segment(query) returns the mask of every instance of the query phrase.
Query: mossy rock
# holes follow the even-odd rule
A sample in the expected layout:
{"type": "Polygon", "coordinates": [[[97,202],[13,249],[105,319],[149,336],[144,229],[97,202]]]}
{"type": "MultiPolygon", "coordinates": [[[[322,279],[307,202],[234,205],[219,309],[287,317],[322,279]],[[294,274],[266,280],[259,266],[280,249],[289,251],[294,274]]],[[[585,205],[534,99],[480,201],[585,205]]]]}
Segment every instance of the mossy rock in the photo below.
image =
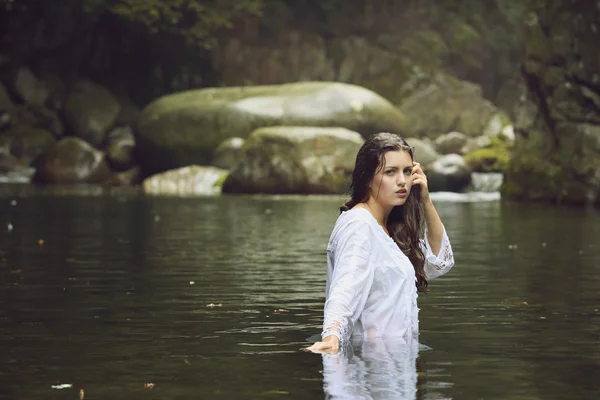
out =
{"type": "Polygon", "coordinates": [[[143,110],[138,125],[137,150],[138,160],[143,168],[149,171],[158,171],[194,164],[209,164],[217,147],[225,140],[232,137],[246,138],[258,128],[273,126],[297,126],[342,127],[359,133],[365,137],[377,132],[388,131],[404,134],[405,121],[402,113],[389,102],[374,92],[358,86],[333,82],[304,82],[280,85],[216,88],[187,91],[159,98],[143,110]]]}
{"type": "Polygon", "coordinates": [[[434,139],[443,134],[454,131],[459,131],[470,137],[474,137],[482,135],[495,115],[500,113],[499,109],[483,97],[481,88],[476,84],[458,79],[446,74],[439,73],[431,75],[416,75],[399,90],[405,94],[399,107],[406,117],[409,127],[407,136],[419,136],[434,139]]]}
{"type": "Polygon", "coordinates": [[[29,165],[37,157],[52,148],[56,141],[54,135],[50,132],[44,129],[35,128],[26,126],[10,128],[7,132],[3,132],[0,136],[0,142],[2,142],[4,147],[8,148],[11,154],[21,160],[24,164],[29,165]]]}
{"type": "Polygon", "coordinates": [[[464,156],[465,161],[474,172],[505,172],[510,160],[510,148],[498,138],[492,138],[489,146],[477,149],[469,153],[464,156]]]}
{"type": "Polygon", "coordinates": [[[220,168],[229,170],[233,167],[239,158],[239,154],[244,143],[244,139],[236,137],[230,138],[221,143],[217,148],[214,153],[211,165],[220,168]]]}
{"type": "Polygon", "coordinates": [[[56,143],[52,148],[37,159],[35,163],[36,169],[35,181],[44,183],[68,184],[73,183],[101,183],[106,181],[111,177],[111,173],[103,153],[99,151],[83,140],[75,137],[67,137],[56,143]]]}
{"type": "Polygon", "coordinates": [[[143,181],[142,186],[145,193],[159,195],[191,196],[202,195],[216,195],[220,194],[223,182],[229,173],[225,170],[210,166],[202,166],[192,165],[190,166],[168,171],[148,177],[143,181]]]}
{"type": "Polygon", "coordinates": [[[245,142],[238,161],[223,184],[223,193],[254,193],[307,194],[311,193],[338,194],[344,193],[348,188],[357,152],[364,141],[358,133],[343,128],[297,127],[282,126],[262,128],[253,132],[245,142]]]}

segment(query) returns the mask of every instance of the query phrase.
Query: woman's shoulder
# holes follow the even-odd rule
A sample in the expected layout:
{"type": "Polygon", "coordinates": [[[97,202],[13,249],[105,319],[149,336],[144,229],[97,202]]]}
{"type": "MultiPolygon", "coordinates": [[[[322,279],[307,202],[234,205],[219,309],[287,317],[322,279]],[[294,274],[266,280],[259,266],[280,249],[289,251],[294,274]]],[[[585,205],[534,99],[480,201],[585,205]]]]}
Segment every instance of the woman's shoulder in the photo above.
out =
{"type": "Polygon", "coordinates": [[[341,213],[336,222],[332,235],[332,239],[351,234],[357,231],[367,235],[372,233],[372,226],[374,219],[368,210],[358,207],[352,209],[341,213]]]}
{"type": "Polygon", "coordinates": [[[371,224],[374,220],[374,218],[368,210],[364,208],[360,207],[355,207],[347,211],[343,211],[338,218],[337,223],[346,225],[356,223],[358,222],[358,224],[363,223],[371,224]]]}

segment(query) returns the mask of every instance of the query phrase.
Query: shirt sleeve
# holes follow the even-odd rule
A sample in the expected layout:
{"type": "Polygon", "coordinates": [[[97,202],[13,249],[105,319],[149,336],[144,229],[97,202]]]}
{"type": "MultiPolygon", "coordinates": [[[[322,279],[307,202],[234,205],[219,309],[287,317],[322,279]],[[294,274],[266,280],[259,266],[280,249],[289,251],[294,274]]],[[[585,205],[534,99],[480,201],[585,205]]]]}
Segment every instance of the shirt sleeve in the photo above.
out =
{"type": "Polygon", "coordinates": [[[444,229],[441,246],[438,255],[434,254],[428,241],[427,236],[427,231],[425,232],[424,239],[421,240],[421,246],[425,259],[424,270],[428,280],[434,279],[447,273],[454,265],[454,260],[452,248],[448,237],[445,228],[444,229]]]}
{"type": "Polygon", "coordinates": [[[352,221],[340,234],[340,238],[333,250],[333,270],[325,304],[322,338],[334,335],[339,339],[341,345],[350,337],[354,325],[364,309],[373,281],[373,267],[369,263],[369,257],[372,246],[371,228],[366,221],[352,221]]]}

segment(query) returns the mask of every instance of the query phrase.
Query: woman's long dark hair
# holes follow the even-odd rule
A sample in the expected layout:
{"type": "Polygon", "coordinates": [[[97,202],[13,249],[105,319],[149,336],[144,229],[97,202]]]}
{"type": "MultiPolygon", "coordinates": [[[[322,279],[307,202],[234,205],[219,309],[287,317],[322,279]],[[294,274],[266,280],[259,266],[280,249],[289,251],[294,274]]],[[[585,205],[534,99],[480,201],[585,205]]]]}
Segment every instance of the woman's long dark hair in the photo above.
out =
{"type": "MultiPolygon", "coordinates": [[[[407,151],[414,162],[414,150],[403,138],[391,133],[383,132],[371,136],[367,139],[358,152],[349,191],[351,196],[350,200],[340,207],[340,212],[351,210],[357,204],[365,202],[369,199],[369,185],[376,174],[385,167],[385,153],[392,151],[407,151]]],[[[424,270],[425,258],[419,243],[422,230],[422,215],[420,203],[420,185],[412,186],[411,192],[404,205],[394,207],[387,220],[387,228],[399,248],[409,259],[414,267],[417,280],[416,286],[419,291],[426,292],[428,284],[424,270]]]]}

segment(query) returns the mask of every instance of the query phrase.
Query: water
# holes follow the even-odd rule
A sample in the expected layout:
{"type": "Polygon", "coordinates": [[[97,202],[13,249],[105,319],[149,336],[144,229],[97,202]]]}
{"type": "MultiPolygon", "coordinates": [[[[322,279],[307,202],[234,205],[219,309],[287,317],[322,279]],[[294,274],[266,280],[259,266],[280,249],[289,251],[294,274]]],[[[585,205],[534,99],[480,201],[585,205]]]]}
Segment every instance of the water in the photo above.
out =
{"type": "Polygon", "coordinates": [[[248,197],[192,198],[144,197],[132,192],[103,195],[101,191],[18,189],[4,187],[0,195],[0,397],[10,399],[138,399],[231,399],[254,398],[317,399],[346,382],[351,371],[357,378],[344,388],[359,399],[359,392],[377,398],[464,399],[561,399],[598,398],[600,369],[600,216],[598,211],[486,201],[462,201],[441,195],[435,201],[453,243],[457,266],[446,276],[431,282],[431,292],[419,297],[422,347],[415,361],[389,342],[355,348],[354,356],[331,366],[330,360],[298,350],[320,329],[324,291],[325,246],[341,199],[334,197],[248,197]],[[405,394],[385,392],[400,384],[405,394]],[[334,375],[344,366],[347,375],[334,375]],[[59,390],[52,385],[73,385],[59,390]]]}

